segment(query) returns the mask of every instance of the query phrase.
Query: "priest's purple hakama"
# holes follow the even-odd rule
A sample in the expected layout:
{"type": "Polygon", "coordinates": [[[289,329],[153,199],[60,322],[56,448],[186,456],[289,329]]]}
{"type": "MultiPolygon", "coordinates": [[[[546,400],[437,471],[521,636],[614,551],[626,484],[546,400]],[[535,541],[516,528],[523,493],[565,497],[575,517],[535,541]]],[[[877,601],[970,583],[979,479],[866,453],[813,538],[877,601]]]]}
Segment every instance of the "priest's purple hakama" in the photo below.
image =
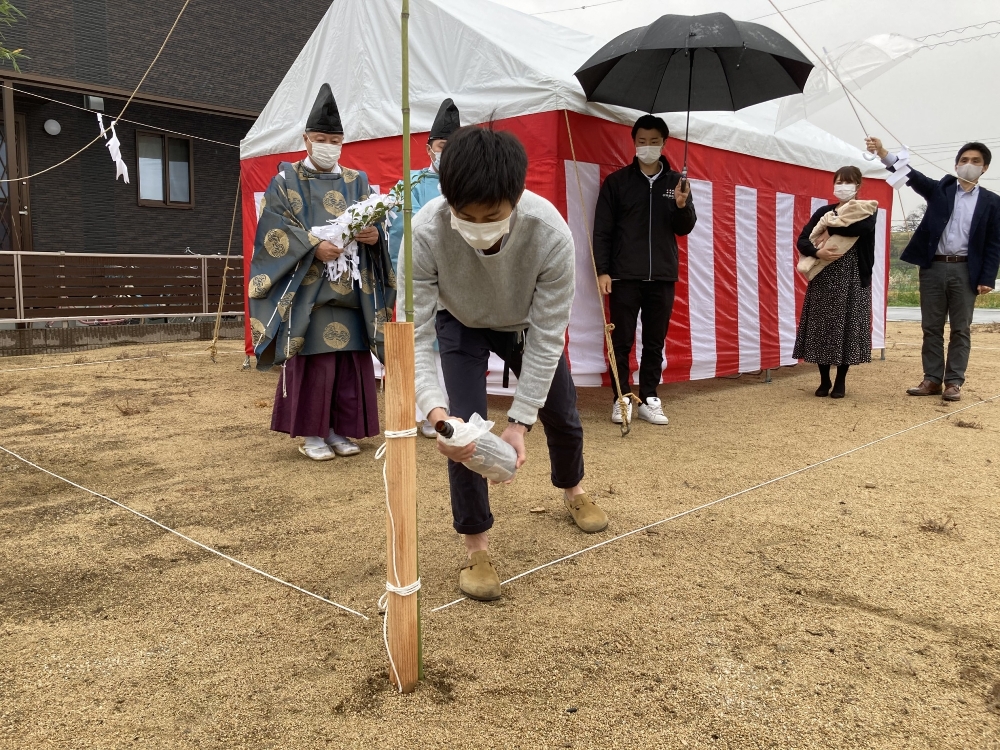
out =
{"type": "Polygon", "coordinates": [[[290,437],[309,436],[325,436],[331,431],[345,437],[358,439],[379,435],[379,424],[376,383],[371,355],[366,351],[293,356],[285,365],[284,373],[280,376],[275,396],[271,427],[273,431],[288,433],[290,437]]]}

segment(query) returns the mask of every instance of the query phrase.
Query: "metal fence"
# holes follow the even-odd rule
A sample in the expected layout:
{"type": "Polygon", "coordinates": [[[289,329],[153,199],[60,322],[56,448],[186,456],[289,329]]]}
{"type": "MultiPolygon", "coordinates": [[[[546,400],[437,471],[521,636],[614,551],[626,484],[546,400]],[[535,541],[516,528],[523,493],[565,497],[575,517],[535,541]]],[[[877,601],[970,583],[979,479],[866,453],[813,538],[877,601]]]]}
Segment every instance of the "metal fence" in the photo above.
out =
{"type": "MultiPolygon", "coordinates": [[[[223,256],[22,252],[0,250],[0,323],[23,323],[76,320],[86,324],[123,322],[134,319],[193,318],[217,314],[226,260],[223,256]]],[[[241,315],[244,310],[242,255],[228,258],[223,315],[241,315]]]]}

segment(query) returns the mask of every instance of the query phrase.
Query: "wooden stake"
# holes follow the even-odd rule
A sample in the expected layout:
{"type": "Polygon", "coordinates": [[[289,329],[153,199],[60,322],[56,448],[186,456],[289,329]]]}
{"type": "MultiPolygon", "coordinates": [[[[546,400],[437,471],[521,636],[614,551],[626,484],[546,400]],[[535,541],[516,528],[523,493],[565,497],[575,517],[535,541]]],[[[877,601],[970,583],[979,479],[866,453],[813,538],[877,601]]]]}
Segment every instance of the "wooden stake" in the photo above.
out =
{"type": "MultiPolygon", "coordinates": [[[[417,552],[416,486],[416,436],[406,438],[392,438],[387,441],[386,472],[391,520],[387,518],[387,580],[400,587],[414,583],[418,579],[417,552]]],[[[415,427],[414,325],[410,323],[387,323],[385,328],[386,387],[385,398],[387,431],[404,431],[415,427]]],[[[390,593],[388,600],[388,644],[399,680],[397,686],[404,692],[411,692],[416,686],[422,672],[419,625],[419,593],[407,597],[390,593]]],[[[396,685],[395,674],[390,666],[390,680],[396,685]]]]}

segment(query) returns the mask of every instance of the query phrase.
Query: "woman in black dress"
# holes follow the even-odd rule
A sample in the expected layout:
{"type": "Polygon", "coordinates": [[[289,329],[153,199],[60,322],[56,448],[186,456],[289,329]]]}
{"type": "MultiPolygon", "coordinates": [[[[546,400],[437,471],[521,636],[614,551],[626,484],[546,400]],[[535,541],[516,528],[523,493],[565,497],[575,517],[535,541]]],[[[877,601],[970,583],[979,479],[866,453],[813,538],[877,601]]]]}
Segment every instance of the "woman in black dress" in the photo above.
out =
{"type": "Polygon", "coordinates": [[[852,248],[841,257],[824,248],[817,249],[810,240],[810,235],[823,215],[837,209],[857,195],[862,183],[861,171],[855,167],[842,167],[834,175],[834,194],[839,202],[821,208],[814,213],[798,238],[797,247],[802,254],[833,262],[823,268],[809,283],[803,305],[793,354],[795,358],[819,365],[820,385],[814,394],[818,397],[844,398],[847,372],[851,365],[871,362],[871,323],[872,305],[871,282],[874,263],[877,213],[844,227],[830,226],[828,234],[857,238],[852,248]],[[830,373],[831,365],[837,368],[836,380],[831,384],[830,373]]]}

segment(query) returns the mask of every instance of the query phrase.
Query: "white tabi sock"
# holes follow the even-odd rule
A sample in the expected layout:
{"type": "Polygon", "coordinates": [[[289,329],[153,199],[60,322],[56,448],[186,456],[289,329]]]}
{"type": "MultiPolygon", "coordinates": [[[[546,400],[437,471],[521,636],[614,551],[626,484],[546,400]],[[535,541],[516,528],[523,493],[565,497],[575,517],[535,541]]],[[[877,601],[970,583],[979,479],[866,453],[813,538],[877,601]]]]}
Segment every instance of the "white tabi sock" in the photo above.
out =
{"type": "Polygon", "coordinates": [[[304,444],[306,449],[314,448],[318,448],[322,447],[326,444],[323,438],[319,437],[310,437],[308,436],[304,438],[304,444]]]}
{"type": "Polygon", "coordinates": [[[331,445],[349,442],[347,438],[339,435],[331,429],[327,438],[326,442],[331,445]]]}

